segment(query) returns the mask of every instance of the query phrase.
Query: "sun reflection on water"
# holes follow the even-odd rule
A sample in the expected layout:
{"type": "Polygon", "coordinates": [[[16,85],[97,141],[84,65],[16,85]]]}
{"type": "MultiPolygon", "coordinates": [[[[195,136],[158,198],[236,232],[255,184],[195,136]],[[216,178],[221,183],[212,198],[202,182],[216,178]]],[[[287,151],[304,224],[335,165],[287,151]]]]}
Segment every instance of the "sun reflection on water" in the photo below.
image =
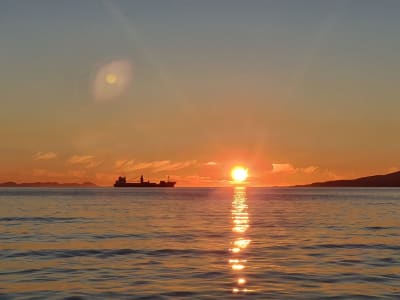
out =
{"type": "Polygon", "coordinates": [[[231,243],[231,248],[229,249],[231,256],[229,260],[229,264],[235,277],[234,285],[232,289],[232,293],[246,293],[250,291],[244,286],[247,284],[247,280],[244,275],[243,271],[246,267],[245,251],[251,242],[251,240],[246,237],[246,232],[249,228],[249,218],[246,191],[245,187],[236,187],[234,191],[232,206],[232,230],[235,234],[235,238],[231,243]]]}

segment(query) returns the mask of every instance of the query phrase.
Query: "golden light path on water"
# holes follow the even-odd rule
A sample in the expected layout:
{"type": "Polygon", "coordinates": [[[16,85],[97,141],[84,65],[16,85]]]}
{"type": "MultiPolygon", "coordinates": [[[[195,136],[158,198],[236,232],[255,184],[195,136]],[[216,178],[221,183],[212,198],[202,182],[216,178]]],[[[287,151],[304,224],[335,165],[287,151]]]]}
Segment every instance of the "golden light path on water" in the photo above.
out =
{"type": "Polygon", "coordinates": [[[235,237],[231,243],[229,264],[234,274],[235,281],[232,289],[232,293],[246,293],[250,291],[246,286],[247,280],[244,274],[244,271],[246,267],[247,260],[245,255],[246,249],[252,241],[246,237],[246,232],[249,228],[249,218],[246,194],[246,187],[235,187],[233,196],[232,207],[232,230],[235,237]]]}

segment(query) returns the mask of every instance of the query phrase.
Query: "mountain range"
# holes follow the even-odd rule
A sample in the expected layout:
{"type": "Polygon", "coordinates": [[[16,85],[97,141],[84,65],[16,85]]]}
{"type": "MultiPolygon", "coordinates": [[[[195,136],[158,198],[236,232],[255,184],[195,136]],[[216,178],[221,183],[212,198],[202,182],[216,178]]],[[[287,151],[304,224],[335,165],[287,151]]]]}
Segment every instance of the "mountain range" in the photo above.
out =
{"type": "Polygon", "coordinates": [[[97,185],[91,182],[77,183],[68,183],[48,182],[43,182],[23,183],[18,183],[10,181],[11,182],[8,182],[0,183],[0,187],[58,187],[62,188],[69,187],[96,187],[97,185]]]}

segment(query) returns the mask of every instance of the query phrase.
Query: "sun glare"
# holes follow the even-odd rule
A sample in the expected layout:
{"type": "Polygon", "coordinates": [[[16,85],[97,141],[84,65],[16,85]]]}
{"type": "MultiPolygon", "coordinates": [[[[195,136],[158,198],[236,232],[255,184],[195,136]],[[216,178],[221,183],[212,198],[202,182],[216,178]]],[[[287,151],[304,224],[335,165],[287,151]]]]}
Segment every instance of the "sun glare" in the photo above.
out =
{"type": "Polygon", "coordinates": [[[237,166],[233,168],[231,172],[231,175],[234,182],[239,183],[243,182],[247,179],[248,175],[248,169],[245,168],[241,166],[237,166]]]}

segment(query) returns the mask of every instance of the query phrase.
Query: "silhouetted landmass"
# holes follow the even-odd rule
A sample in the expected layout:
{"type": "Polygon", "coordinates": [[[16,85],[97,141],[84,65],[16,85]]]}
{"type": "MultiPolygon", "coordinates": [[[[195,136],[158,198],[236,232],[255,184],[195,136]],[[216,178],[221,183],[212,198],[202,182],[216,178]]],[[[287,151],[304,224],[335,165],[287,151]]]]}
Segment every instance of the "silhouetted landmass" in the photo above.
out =
{"type": "Polygon", "coordinates": [[[319,182],[306,185],[298,185],[295,187],[400,187],[400,171],[396,171],[398,172],[391,173],[384,175],[377,175],[348,180],[339,180],[323,182],[319,182]]]}
{"type": "Polygon", "coordinates": [[[3,182],[5,183],[0,183],[0,187],[57,187],[61,188],[70,187],[96,187],[97,185],[91,182],[77,183],[68,183],[48,182],[41,182],[25,183],[7,182],[3,182]]]}

